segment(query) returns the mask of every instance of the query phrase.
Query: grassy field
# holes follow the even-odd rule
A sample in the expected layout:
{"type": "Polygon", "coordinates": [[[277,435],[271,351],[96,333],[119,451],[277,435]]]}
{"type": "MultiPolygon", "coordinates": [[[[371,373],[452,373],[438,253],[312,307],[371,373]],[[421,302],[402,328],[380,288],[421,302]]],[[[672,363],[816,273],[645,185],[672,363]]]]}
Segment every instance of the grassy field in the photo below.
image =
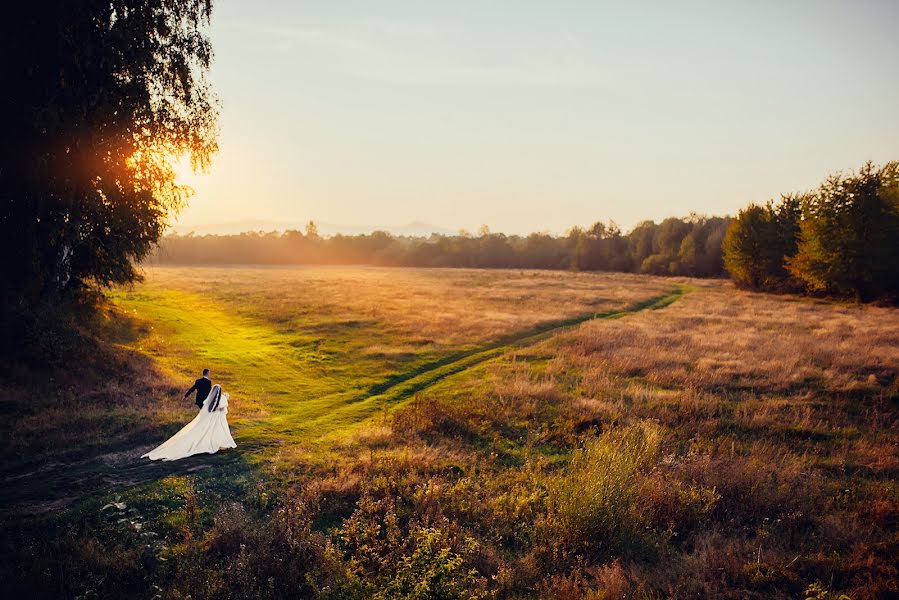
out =
{"type": "Polygon", "coordinates": [[[216,379],[235,395],[232,418],[238,439],[255,446],[267,444],[311,444],[320,438],[340,435],[444,374],[477,361],[485,351],[492,357],[520,340],[585,318],[642,308],[641,302],[658,302],[680,290],[674,284],[635,279],[627,285],[597,276],[561,276],[551,273],[498,274],[466,270],[428,271],[363,268],[173,269],[152,269],[147,284],[134,291],[121,291],[113,295],[115,305],[145,323],[151,323],[152,331],[132,346],[152,357],[165,373],[187,383],[205,364],[214,368],[216,379]]]}
{"type": "Polygon", "coordinates": [[[19,585],[40,580],[45,596],[278,597],[815,598],[887,598],[899,592],[897,369],[899,365],[899,314],[896,310],[738,292],[723,282],[580,273],[315,267],[311,268],[152,268],[144,284],[114,292],[104,318],[88,325],[105,346],[79,370],[52,374],[56,396],[32,382],[34,373],[13,369],[0,391],[5,412],[3,489],[6,572],[19,585]],[[166,465],[149,465],[136,458],[191,418],[190,403],[179,396],[206,366],[232,396],[231,422],[238,450],[166,465]]]}

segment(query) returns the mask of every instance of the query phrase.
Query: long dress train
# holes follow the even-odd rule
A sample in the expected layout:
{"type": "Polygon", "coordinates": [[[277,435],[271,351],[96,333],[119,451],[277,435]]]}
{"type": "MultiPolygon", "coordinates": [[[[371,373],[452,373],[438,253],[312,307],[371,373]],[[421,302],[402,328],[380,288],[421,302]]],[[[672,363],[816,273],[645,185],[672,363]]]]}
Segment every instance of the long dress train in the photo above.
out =
{"type": "Polygon", "coordinates": [[[200,453],[215,453],[222,448],[235,448],[236,444],[231,434],[227,420],[227,409],[229,394],[216,390],[215,386],[208,396],[196,417],[170,438],[158,447],[142,456],[155,460],[171,461],[176,460],[200,453]],[[218,394],[218,405],[213,411],[209,412],[209,406],[214,400],[218,394]]]}

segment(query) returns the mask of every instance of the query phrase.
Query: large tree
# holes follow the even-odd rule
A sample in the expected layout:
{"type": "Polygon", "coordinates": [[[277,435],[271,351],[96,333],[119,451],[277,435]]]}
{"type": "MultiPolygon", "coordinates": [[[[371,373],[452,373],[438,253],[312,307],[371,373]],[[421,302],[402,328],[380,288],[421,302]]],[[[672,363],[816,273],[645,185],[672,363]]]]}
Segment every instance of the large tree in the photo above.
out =
{"type": "Polygon", "coordinates": [[[33,2],[14,2],[5,7],[0,42],[0,122],[3,134],[0,143],[0,268],[6,301],[29,304],[74,289],[127,282],[137,278],[134,264],[149,252],[164,231],[168,217],[182,206],[187,190],[176,183],[174,166],[179,158],[188,154],[195,168],[204,168],[216,150],[217,104],[206,77],[213,54],[207,33],[212,0],[42,0],[33,2]]]}
{"type": "Polygon", "coordinates": [[[796,284],[785,267],[785,262],[796,253],[800,208],[806,200],[806,196],[790,195],[782,197],[780,204],[776,206],[770,201],[764,206],[753,204],[740,211],[737,217],[731,221],[724,237],[722,246],[724,265],[737,285],[755,290],[782,291],[796,288],[796,284]]]}
{"type": "Polygon", "coordinates": [[[769,285],[773,274],[782,268],[782,257],[773,251],[777,241],[776,228],[773,211],[770,205],[766,206],[751,204],[746,208],[741,210],[728,228],[723,241],[723,252],[725,267],[737,285],[758,291],[769,285]]]}

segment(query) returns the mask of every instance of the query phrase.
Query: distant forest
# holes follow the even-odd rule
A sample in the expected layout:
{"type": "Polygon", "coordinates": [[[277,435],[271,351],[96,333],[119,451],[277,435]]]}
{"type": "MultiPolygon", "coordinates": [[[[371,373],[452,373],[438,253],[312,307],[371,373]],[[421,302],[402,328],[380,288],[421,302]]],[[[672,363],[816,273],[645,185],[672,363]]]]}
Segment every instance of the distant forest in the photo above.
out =
{"type": "Polygon", "coordinates": [[[303,231],[215,236],[176,235],[165,237],[146,263],[153,264],[367,264],[390,266],[555,269],[622,272],[699,277],[731,277],[738,286],[759,291],[807,293],[854,298],[860,301],[883,299],[895,302],[899,296],[899,162],[892,161],[879,168],[869,162],[856,173],[831,175],[814,191],[782,196],[778,203],[751,204],[734,218],[691,215],[685,218],[668,218],[659,223],[644,221],[625,234],[613,223],[598,222],[586,230],[576,226],[562,237],[539,232],[524,236],[491,233],[485,225],[476,235],[463,232],[453,236],[405,237],[378,231],[365,235],[321,237],[311,221],[303,231]]]}
{"type": "Polygon", "coordinates": [[[723,262],[722,243],[730,218],[692,216],[685,218],[668,218],[658,224],[646,220],[625,235],[614,223],[598,222],[588,229],[573,227],[565,237],[536,232],[526,236],[491,233],[485,226],[475,235],[463,232],[452,236],[435,234],[429,237],[411,237],[395,236],[379,231],[365,235],[319,237],[314,223],[310,222],[305,231],[288,231],[281,233],[248,232],[237,235],[174,235],[165,237],[146,263],[155,264],[365,264],[392,266],[435,267],[566,269],[592,271],[612,271],[705,277],[722,277],[727,275],[723,262]]]}

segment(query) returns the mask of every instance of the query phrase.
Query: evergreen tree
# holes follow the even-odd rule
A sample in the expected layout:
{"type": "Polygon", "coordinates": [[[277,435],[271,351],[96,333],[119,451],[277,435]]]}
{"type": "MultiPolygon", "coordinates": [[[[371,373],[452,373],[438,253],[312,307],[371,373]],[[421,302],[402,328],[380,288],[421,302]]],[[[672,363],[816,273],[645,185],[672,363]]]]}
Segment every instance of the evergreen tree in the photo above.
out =
{"type": "Polygon", "coordinates": [[[896,295],[899,291],[897,276],[899,265],[899,163],[891,162],[878,170],[870,161],[856,174],[830,176],[805,203],[797,254],[787,262],[789,270],[812,290],[853,296],[860,301],[866,301],[882,295],[896,295]]]}

